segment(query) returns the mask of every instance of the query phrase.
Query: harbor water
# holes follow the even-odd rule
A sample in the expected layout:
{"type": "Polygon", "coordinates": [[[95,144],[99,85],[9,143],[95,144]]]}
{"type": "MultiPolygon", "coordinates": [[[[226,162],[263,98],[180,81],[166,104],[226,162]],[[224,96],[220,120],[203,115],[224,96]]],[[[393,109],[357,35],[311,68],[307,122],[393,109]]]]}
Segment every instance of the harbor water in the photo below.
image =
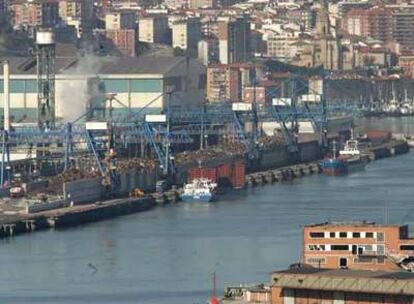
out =
{"type": "MultiPolygon", "coordinates": [[[[381,160],[368,164],[365,170],[342,177],[330,177],[315,175],[296,180],[291,183],[271,185],[225,195],[212,204],[178,204],[155,209],[150,211],[65,230],[38,232],[0,241],[0,303],[207,303],[211,288],[211,273],[216,272],[219,292],[228,284],[268,282],[270,271],[287,267],[299,260],[301,249],[301,231],[304,224],[329,221],[362,220],[414,225],[414,152],[400,156],[381,160]]],[[[405,133],[404,127],[399,119],[387,119],[367,122],[405,133]]],[[[414,126],[412,118],[409,125],[414,126]]]]}

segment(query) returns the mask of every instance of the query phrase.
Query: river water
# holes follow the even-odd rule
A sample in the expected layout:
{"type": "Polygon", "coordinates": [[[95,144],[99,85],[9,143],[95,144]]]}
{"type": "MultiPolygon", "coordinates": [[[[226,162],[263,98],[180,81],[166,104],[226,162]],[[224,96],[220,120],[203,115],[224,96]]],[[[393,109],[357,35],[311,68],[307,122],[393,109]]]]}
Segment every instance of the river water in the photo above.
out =
{"type": "MultiPolygon", "coordinates": [[[[414,189],[413,185],[414,167],[414,152],[404,155],[370,163],[365,170],[343,177],[310,176],[289,183],[244,190],[224,196],[217,202],[209,205],[197,204],[179,204],[155,209],[151,211],[61,231],[48,231],[25,235],[0,241],[0,303],[204,303],[208,300],[211,288],[211,272],[216,271],[219,291],[227,284],[268,282],[270,271],[287,267],[299,259],[301,246],[301,231],[304,224],[336,220],[368,220],[398,224],[414,224],[414,189]]],[[[374,128],[389,128],[404,134],[414,127],[414,120],[387,119],[364,122],[374,128]]]]}

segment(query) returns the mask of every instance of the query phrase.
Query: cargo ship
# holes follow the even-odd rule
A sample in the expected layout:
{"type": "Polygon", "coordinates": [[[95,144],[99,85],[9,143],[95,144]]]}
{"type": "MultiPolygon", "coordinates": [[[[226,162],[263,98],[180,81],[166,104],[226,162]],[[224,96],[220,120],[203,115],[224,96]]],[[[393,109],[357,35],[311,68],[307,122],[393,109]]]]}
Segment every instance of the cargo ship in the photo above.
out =
{"type": "Polygon", "coordinates": [[[352,171],[359,170],[363,169],[367,163],[367,159],[362,157],[360,151],[358,147],[358,141],[352,138],[346,142],[344,148],[344,149],[339,152],[340,157],[336,157],[335,143],[333,143],[333,147],[332,156],[326,157],[321,163],[321,167],[324,174],[329,176],[342,175],[346,174],[352,171]]]}
{"type": "Polygon", "coordinates": [[[217,184],[212,182],[210,179],[204,178],[195,178],[192,182],[185,185],[184,190],[180,197],[185,202],[211,202],[214,198],[215,193],[217,188],[217,184]]]}

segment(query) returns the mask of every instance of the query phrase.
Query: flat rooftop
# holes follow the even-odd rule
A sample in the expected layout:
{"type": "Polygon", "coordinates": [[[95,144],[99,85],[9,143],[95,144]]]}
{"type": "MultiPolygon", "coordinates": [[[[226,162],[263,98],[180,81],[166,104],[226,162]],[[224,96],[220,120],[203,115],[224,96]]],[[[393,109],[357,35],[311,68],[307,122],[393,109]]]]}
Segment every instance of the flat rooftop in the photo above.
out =
{"type": "Polygon", "coordinates": [[[399,225],[389,225],[377,224],[376,222],[370,221],[334,221],[330,222],[316,223],[313,224],[305,225],[305,227],[343,227],[345,226],[350,227],[348,226],[357,227],[399,227],[399,225]]]}
{"type": "Polygon", "coordinates": [[[372,271],[366,270],[332,269],[304,268],[298,268],[272,272],[272,285],[277,287],[288,288],[318,290],[338,291],[368,293],[408,295],[414,295],[414,273],[401,271],[395,272],[372,271]]]}

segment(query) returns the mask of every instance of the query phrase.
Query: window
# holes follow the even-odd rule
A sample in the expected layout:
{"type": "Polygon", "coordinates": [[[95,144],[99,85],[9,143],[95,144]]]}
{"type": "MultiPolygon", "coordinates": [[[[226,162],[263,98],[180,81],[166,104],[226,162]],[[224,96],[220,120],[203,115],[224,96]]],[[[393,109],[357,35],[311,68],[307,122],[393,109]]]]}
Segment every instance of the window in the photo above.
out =
{"type": "Polygon", "coordinates": [[[383,242],[384,240],[384,232],[378,232],[377,235],[377,241],[383,242]]]}
{"type": "Polygon", "coordinates": [[[331,245],[331,250],[334,251],[349,250],[349,246],[347,245],[331,245]]]}
{"type": "Polygon", "coordinates": [[[325,249],[325,245],[308,245],[309,250],[312,251],[324,251],[325,249]]]}
{"type": "Polygon", "coordinates": [[[407,251],[414,251],[414,245],[400,245],[400,250],[407,251]]]}
{"type": "Polygon", "coordinates": [[[354,258],[354,263],[373,263],[373,257],[365,257],[367,256],[363,257],[354,258]]]}
{"type": "Polygon", "coordinates": [[[360,232],[353,232],[352,236],[354,237],[352,238],[360,238],[360,232]]]}
{"type": "Polygon", "coordinates": [[[310,237],[313,238],[324,238],[324,232],[310,232],[310,237]]]}
{"type": "Polygon", "coordinates": [[[373,238],[374,236],[373,232],[366,232],[366,238],[373,238]]]}
{"type": "Polygon", "coordinates": [[[315,264],[319,265],[320,264],[324,264],[326,263],[326,259],[324,258],[314,257],[310,257],[306,259],[306,262],[309,264],[315,264]]]}
{"type": "Polygon", "coordinates": [[[377,263],[380,264],[384,264],[385,260],[385,257],[383,256],[379,256],[381,257],[377,257],[377,263]]]}
{"type": "Polygon", "coordinates": [[[384,255],[385,253],[385,246],[383,245],[377,245],[377,254],[380,255],[384,255]]]}
{"type": "Polygon", "coordinates": [[[340,238],[346,238],[347,237],[347,233],[345,232],[340,232],[339,235],[340,238]]]}
{"type": "Polygon", "coordinates": [[[335,232],[330,232],[330,238],[335,238],[336,235],[335,232]]]}

